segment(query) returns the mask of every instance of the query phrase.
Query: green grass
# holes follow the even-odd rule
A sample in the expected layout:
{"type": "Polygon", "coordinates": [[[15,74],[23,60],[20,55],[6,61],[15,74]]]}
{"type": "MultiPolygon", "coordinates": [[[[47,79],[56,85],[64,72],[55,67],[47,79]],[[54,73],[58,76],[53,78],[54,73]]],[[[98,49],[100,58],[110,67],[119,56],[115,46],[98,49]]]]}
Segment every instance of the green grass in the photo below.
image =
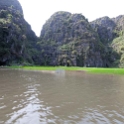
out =
{"type": "Polygon", "coordinates": [[[12,66],[9,68],[16,69],[31,70],[39,70],[37,71],[42,70],[53,71],[60,70],[75,71],[85,71],[89,73],[94,73],[99,74],[97,73],[102,74],[117,74],[124,75],[124,69],[122,68],[95,68],[81,67],[73,67],[59,66],[51,67],[53,66],[12,66]]]}

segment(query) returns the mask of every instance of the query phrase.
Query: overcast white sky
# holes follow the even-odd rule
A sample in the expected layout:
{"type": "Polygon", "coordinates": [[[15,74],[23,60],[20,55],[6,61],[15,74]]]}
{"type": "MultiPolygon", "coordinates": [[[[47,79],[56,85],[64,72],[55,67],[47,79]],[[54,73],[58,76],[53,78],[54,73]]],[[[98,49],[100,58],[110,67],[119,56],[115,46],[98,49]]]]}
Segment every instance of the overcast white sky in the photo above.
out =
{"type": "Polygon", "coordinates": [[[124,13],[124,0],[19,0],[22,6],[24,14],[24,16],[28,23],[29,23],[36,34],[38,37],[40,34],[40,32],[44,23],[49,19],[52,14],[58,11],[67,11],[73,13],[81,13],[90,21],[94,20],[97,18],[105,16],[114,17],[115,17],[119,15],[123,15],[124,13]]]}

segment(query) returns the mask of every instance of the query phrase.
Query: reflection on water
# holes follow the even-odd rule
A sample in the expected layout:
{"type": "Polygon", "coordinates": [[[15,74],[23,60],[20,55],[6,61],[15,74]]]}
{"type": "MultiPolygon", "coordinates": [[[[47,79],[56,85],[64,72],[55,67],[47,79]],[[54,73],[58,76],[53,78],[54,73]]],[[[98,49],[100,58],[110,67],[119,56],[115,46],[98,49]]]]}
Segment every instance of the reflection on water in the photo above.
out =
{"type": "Polygon", "coordinates": [[[124,76],[102,75],[87,74],[83,72],[65,72],[47,73],[24,71],[17,71],[13,70],[1,69],[0,72],[0,124],[122,124],[124,121],[124,76]]]}

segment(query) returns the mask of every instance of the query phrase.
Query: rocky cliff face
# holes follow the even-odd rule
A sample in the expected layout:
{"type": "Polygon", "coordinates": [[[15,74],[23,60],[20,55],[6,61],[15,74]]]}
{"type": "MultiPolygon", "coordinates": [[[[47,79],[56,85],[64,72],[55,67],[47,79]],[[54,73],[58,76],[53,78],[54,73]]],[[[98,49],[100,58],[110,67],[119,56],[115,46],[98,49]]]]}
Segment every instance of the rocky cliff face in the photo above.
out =
{"type": "Polygon", "coordinates": [[[31,50],[34,50],[33,46],[35,46],[37,41],[37,38],[34,33],[31,29],[30,25],[24,20],[22,8],[18,1],[19,0],[1,0],[0,3],[0,65],[1,65],[20,64],[26,61],[31,63],[35,60],[33,60],[34,56],[35,55],[31,54],[31,50]]]}
{"type": "Polygon", "coordinates": [[[42,64],[47,65],[67,65],[71,66],[71,65],[75,66],[79,66],[98,67],[102,67],[107,65],[108,63],[106,59],[105,51],[104,46],[101,42],[98,36],[98,35],[93,29],[87,20],[83,15],[79,14],[73,14],[66,12],[58,12],[51,16],[51,17],[46,23],[43,27],[40,37],[41,39],[41,43],[42,52],[41,56],[42,60],[42,64]]]}
{"type": "Polygon", "coordinates": [[[94,21],[90,23],[93,29],[97,32],[100,39],[103,44],[105,45],[110,42],[115,38],[115,34],[114,30],[116,25],[114,21],[108,17],[104,17],[97,19],[94,21]]]}
{"type": "Polygon", "coordinates": [[[117,54],[118,52],[119,57],[116,61],[116,64],[120,67],[124,67],[124,15],[121,15],[117,17],[112,19],[115,23],[116,24],[115,31],[117,35],[118,36],[114,39],[113,40],[111,44],[111,45],[114,50],[114,52],[115,50],[117,54]]]}
{"type": "Polygon", "coordinates": [[[107,50],[111,49],[110,50],[110,55],[109,55],[112,61],[111,65],[114,66],[124,67],[124,39],[123,41],[124,37],[124,16],[122,15],[120,16],[119,16],[115,18],[109,19],[111,18],[107,17],[100,18],[90,23],[94,30],[97,32],[100,39],[102,43],[106,46],[107,50]]]}
{"type": "Polygon", "coordinates": [[[0,3],[1,10],[2,9],[6,9],[6,7],[14,10],[19,12],[19,13],[23,14],[23,11],[21,6],[18,0],[1,0],[0,3]]]}

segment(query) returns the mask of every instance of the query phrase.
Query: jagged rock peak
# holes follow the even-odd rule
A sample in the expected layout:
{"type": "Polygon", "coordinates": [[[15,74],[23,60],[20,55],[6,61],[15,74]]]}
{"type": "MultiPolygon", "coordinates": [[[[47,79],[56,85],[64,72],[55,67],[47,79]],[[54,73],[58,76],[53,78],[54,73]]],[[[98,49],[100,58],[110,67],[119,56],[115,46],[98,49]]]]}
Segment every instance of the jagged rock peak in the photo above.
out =
{"type": "Polygon", "coordinates": [[[57,17],[62,16],[71,15],[71,13],[70,12],[62,11],[57,11],[59,12],[55,12],[51,17],[54,17],[59,16],[57,17]]]}
{"type": "Polygon", "coordinates": [[[68,27],[73,27],[75,24],[75,26],[80,24],[81,23],[85,23],[86,25],[86,22],[89,27],[89,23],[87,19],[81,14],[71,14],[70,12],[62,11],[57,11],[59,12],[55,12],[46,22],[43,26],[40,37],[44,37],[43,36],[46,30],[51,29],[48,31],[57,31],[57,29],[59,33],[60,27],[62,30],[62,27],[66,29],[67,27],[70,28],[68,27]]]}
{"type": "Polygon", "coordinates": [[[114,18],[111,19],[115,22],[116,22],[121,19],[124,18],[124,15],[120,15],[114,18]]]}
{"type": "Polygon", "coordinates": [[[114,27],[115,25],[112,19],[107,16],[101,18],[99,18],[91,22],[91,24],[95,24],[106,27],[114,27]]]}
{"type": "Polygon", "coordinates": [[[4,9],[5,7],[5,10],[7,6],[8,7],[16,10],[17,11],[18,10],[22,15],[23,13],[23,11],[21,5],[18,0],[0,0],[0,9],[4,9]]]}

